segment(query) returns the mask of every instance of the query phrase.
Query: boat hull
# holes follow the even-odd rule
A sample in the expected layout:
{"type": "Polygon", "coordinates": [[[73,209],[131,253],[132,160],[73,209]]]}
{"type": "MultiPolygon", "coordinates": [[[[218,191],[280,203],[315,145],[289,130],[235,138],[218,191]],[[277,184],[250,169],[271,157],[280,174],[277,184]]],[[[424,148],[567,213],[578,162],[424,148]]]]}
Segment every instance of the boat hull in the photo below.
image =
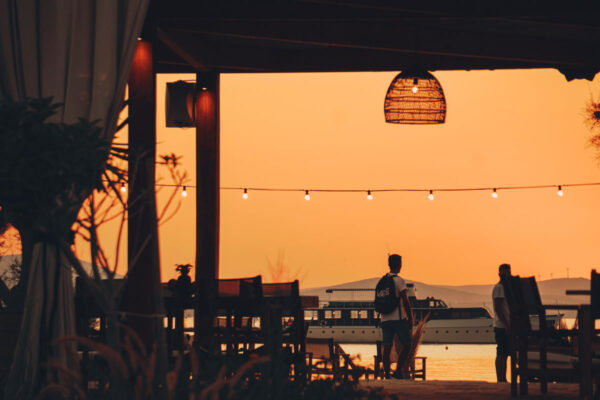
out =
{"type": "MultiPolygon", "coordinates": [[[[477,318],[475,319],[447,320],[438,320],[430,321],[426,324],[424,333],[422,343],[455,344],[488,344],[495,343],[493,328],[493,323],[491,318],[477,318]]],[[[375,343],[382,340],[380,327],[371,326],[324,326],[310,325],[307,334],[307,338],[333,338],[335,342],[344,343],[375,343]]]]}
{"type": "MultiPolygon", "coordinates": [[[[428,322],[425,327],[422,343],[453,344],[495,344],[492,318],[472,318],[474,319],[433,320],[428,322]]],[[[310,325],[307,334],[307,338],[331,338],[340,343],[375,343],[382,340],[381,329],[375,326],[340,325],[331,326],[324,325],[310,325]]],[[[562,315],[547,315],[547,323],[551,326],[558,326],[560,319],[562,315]]],[[[539,323],[536,317],[532,315],[531,324],[534,330],[538,328],[539,323]]]]}

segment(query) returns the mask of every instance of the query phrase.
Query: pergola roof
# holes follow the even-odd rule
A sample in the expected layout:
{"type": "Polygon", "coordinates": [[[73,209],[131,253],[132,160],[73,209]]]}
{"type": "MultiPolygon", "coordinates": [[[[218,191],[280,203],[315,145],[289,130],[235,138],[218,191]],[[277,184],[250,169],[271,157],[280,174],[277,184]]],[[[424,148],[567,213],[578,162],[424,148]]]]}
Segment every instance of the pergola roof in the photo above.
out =
{"type": "Polygon", "coordinates": [[[157,72],[187,72],[208,71],[231,72],[303,72],[396,71],[417,64],[429,70],[457,70],[527,68],[557,68],[569,79],[578,78],[592,79],[600,69],[600,4],[574,7],[562,2],[524,0],[511,2],[470,0],[461,1],[444,0],[404,2],[388,0],[220,1],[205,1],[194,3],[182,0],[157,0],[154,11],[157,27],[158,44],[156,50],[157,72]]]}

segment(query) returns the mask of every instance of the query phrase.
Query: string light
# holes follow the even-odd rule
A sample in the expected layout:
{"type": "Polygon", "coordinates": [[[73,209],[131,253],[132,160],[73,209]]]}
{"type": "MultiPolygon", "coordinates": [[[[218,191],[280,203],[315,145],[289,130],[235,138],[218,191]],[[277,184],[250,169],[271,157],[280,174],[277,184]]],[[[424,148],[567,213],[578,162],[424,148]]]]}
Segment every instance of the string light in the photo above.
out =
{"type": "MultiPolygon", "coordinates": [[[[367,189],[314,189],[284,188],[254,187],[245,188],[241,187],[220,187],[219,190],[232,190],[243,191],[242,198],[247,200],[248,196],[248,190],[259,191],[282,192],[305,192],[305,200],[310,200],[310,192],[337,193],[367,193],[367,199],[372,201],[374,192],[423,192],[428,193],[428,199],[434,200],[434,192],[457,192],[480,191],[492,191],[491,196],[497,199],[499,190],[515,190],[534,189],[557,188],[557,195],[562,197],[564,194],[563,187],[600,186],[600,182],[590,182],[588,183],[577,183],[557,185],[539,185],[517,186],[491,187],[446,188],[422,189],[424,188],[405,188],[367,189]]],[[[156,183],[154,187],[163,187],[182,188],[182,196],[187,197],[187,187],[196,188],[196,185],[167,184],[156,183]]],[[[116,183],[116,187],[123,193],[128,192],[126,181],[116,183]]]]}
{"type": "Polygon", "coordinates": [[[414,85],[412,89],[413,94],[416,94],[418,90],[418,78],[415,78],[413,82],[413,86],[414,85]]]}

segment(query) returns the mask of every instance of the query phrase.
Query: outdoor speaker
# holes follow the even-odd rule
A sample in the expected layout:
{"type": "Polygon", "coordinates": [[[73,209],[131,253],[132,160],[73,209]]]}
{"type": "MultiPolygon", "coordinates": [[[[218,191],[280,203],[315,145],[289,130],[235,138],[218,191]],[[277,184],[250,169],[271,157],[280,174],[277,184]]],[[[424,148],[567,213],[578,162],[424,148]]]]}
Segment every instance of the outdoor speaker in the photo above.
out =
{"type": "Polygon", "coordinates": [[[180,81],[167,83],[166,98],[166,127],[191,127],[195,126],[195,112],[194,108],[195,83],[180,81]]]}

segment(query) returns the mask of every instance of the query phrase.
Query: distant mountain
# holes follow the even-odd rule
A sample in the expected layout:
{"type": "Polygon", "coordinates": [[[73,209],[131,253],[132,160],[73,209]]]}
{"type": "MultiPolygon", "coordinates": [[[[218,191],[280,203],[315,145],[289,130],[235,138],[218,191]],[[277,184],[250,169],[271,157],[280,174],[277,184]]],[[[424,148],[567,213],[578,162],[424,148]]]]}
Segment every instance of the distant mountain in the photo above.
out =
{"type": "MultiPolygon", "coordinates": [[[[493,307],[491,295],[494,284],[486,285],[468,285],[458,286],[432,285],[417,281],[407,280],[407,283],[413,283],[415,287],[417,298],[434,297],[443,300],[449,307],[477,307],[484,306],[491,312],[493,307]]],[[[590,280],[582,278],[565,278],[561,279],[555,279],[538,282],[541,297],[544,304],[576,304],[589,303],[589,296],[568,296],[564,293],[567,289],[576,290],[585,290],[590,288],[590,280]]],[[[359,291],[355,292],[343,291],[335,291],[335,289],[374,289],[379,279],[378,277],[325,287],[320,287],[301,290],[302,295],[319,296],[320,301],[345,300],[373,300],[373,291],[359,291]],[[334,289],[333,293],[327,293],[326,289],[334,289]]]]}

